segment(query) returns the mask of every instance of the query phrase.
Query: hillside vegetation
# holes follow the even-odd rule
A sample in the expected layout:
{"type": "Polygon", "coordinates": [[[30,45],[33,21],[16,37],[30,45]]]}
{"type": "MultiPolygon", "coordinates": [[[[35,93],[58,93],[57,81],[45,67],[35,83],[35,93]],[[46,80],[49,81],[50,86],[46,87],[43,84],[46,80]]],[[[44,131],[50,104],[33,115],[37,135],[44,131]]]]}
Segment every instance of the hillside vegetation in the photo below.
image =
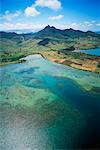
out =
{"type": "MultiPolygon", "coordinates": [[[[72,52],[73,50],[78,49],[88,49],[95,48],[99,46],[100,46],[100,34],[95,33],[90,31],[86,32],[84,32],[77,30],[69,29],[63,30],[57,29],[54,27],[46,26],[44,29],[36,33],[20,34],[14,33],[0,32],[0,59],[1,65],[7,63],[11,62],[15,62],[19,60],[22,57],[26,56],[30,54],[39,53],[43,54],[43,53],[47,52],[49,53],[54,51],[61,55],[63,51],[63,55],[66,55],[64,54],[69,53],[65,56],[69,57],[70,54],[70,56],[75,58],[80,57],[80,59],[83,59],[84,56],[81,54],[79,55],[78,53],[76,54],[72,52]]],[[[86,58],[87,57],[88,59],[88,55],[84,54],[86,58]]],[[[95,59],[94,55],[93,57],[92,55],[91,58],[95,59]]]]}

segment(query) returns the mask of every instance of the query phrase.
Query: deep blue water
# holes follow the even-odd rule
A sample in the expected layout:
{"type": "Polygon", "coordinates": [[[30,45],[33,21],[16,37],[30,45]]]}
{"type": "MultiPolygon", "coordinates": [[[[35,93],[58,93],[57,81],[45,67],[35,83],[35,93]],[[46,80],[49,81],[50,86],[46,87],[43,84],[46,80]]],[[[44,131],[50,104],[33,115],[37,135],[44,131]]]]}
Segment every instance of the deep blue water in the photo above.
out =
{"type": "Polygon", "coordinates": [[[0,145],[2,150],[35,150],[59,150],[73,149],[92,148],[96,149],[100,147],[100,109],[100,76],[94,73],[82,71],[58,64],[50,62],[35,54],[31,59],[26,62],[22,64],[18,64],[8,65],[0,68],[0,79],[1,83],[0,98],[0,145]]]}
{"type": "Polygon", "coordinates": [[[98,56],[100,56],[100,46],[99,48],[87,50],[80,50],[80,52],[93,55],[98,56]]]}

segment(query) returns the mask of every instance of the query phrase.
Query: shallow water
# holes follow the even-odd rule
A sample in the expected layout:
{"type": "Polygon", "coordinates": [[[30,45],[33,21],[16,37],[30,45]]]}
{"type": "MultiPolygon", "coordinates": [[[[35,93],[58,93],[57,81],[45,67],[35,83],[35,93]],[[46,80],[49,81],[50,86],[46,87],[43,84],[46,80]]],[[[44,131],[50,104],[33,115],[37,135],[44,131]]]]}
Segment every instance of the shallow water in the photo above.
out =
{"type": "Polygon", "coordinates": [[[9,65],[0,68],[0,79],[1,83],[0,96],[0,123],[0,149],[5,150],[34,150],[32,149],[41,150],[61,150],[77,148],[99,148],[100,134],[100,83],[100,77],[98,74],[82,71],[75,69],[62,65],[54,63],[48,61],[43,59],[40,55],[33,55],[35,56],[28,57],[26,62],[22,64],[17,64],[9,65]]]}
{"type": "Polygon", "coordinates": [[[100,47],[95,49],[82,50],[80,52],[93,55],[98,56],[100,56],[100,47]]]}

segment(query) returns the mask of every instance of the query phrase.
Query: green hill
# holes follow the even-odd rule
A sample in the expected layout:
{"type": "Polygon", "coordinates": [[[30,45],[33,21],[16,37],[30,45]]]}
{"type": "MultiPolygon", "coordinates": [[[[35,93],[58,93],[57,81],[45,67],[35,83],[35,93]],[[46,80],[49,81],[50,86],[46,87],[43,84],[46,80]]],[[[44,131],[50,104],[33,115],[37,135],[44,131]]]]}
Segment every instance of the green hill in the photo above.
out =
{"type": "Polygon", "coordinates": [[[54,27],[46,26],[44,29],[36,33],[19,34],[12,32],[5,32],[1,31],[0,34],[0,58],[1,62],[7,62],[16,60],[20,58],[29,54],[31,54],[43,51],[62,51],[62,50],[66,51],[70,50],[72,51],[75,49],[86,49],[95,48],[99,46],[100,46],[100,34],[98,34],[94,32],[89,31],[85,32],[77,30],[71,29],[67,29],[63,30],[57,29],[54,27]]]}

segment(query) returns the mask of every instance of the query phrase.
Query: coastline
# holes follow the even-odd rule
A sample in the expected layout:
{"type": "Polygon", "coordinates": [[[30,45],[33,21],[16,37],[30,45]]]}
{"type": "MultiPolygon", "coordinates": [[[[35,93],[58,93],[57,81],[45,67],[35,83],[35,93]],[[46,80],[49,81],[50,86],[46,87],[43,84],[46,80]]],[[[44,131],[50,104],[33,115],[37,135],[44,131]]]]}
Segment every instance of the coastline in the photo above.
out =
{"type": "MultiPolygon", "coordinates": [[[[70,67],[85,71],[94,72],[100,74],[100,68],[96,66],[98,66],[99,63],[100,65],[100,58],[98,57],[97,56],[95,60],[93,56],[92,55],[90,60],[90,58],[85,58],[85,60],[83,60],[80,58],[77,59],[73,57],[70,55],[66,56],[68,55],[66,55],[62,52],[61,51],[59,55],[57,51],[48,51],[43,52],[39,52],[28,55],[25,57],[20,58],[19,60],[10,62],[6,62],[0,63],[0,67],[4,66],[5,65],[11,64],[22,63],[28,60],[27,59],[27,58],[32,56],[33,55],[41,55],[42,58],[43,56],[43,58],[48,60],[54,62],[68,66],[70,66],[70,67]]],[[[81,54],[85,56],[87,54],[81,54]]]]}
{"type": "MultiPolygon", "coordinates": [[[[100,58],[98,57],[97,56],[95,61],[95,59],[85,59],[85,61],[80,59],[76,59],[69,57],[71,58],[67,57],[65,58],[64,54],[62,52],[62,55],[60,54],[61,55],[59,59],[59,54],[58,54],[55,52],[52,53],[50,52],[51,53],[47,52],[46,53],[42,53],[42,54],[44,57],[46,59],[50,61],[65,65],[69,66],[73,68],[80,69],[80,70],[94,72],[100,74],[100,68],[98,67],[97,67],[100,62],[100,58]]],[[[41,53],[39,54],[41,55],[41,53]]]]}

